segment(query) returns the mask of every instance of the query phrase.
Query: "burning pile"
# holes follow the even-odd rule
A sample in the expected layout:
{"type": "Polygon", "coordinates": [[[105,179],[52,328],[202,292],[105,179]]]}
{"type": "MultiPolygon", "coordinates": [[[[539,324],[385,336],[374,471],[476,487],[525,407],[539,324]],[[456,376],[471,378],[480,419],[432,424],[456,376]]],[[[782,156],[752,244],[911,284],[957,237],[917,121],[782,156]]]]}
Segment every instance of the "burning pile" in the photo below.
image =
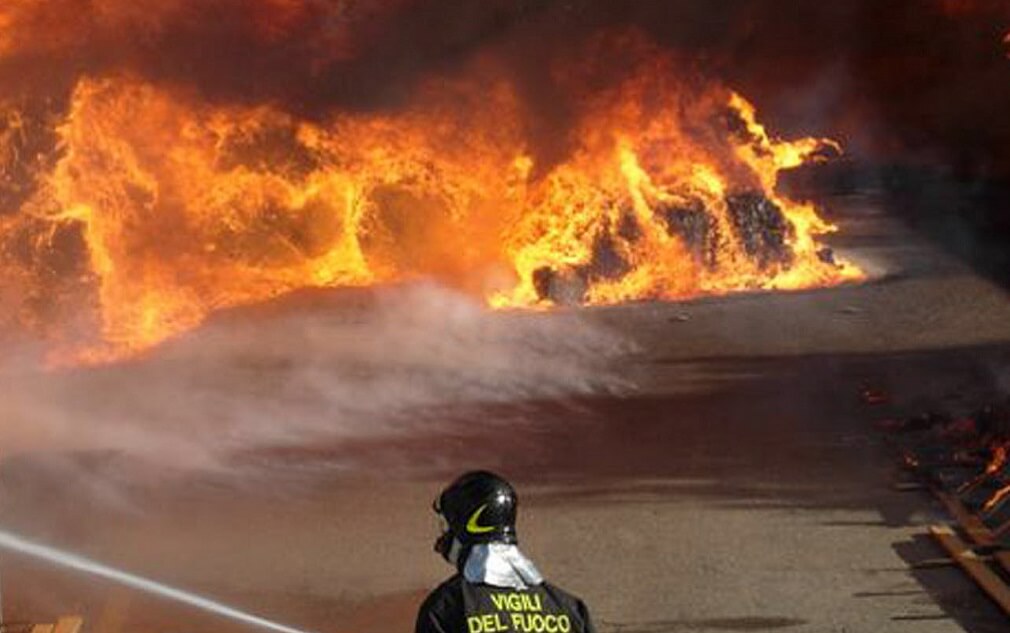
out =
{"type": "MultiPolygon", "coordinates": [[[[29,3],[14,2],[0,12],[0,295],[18,298],[18,318],[60,343],[66,362],[99,361],[133,354],[198,325],[212,311],[265,300],[297,289],[393,283],[423,276],[436,278],[501,308],[604,303],[761,289],[794,289],[834,284],[861,276],[856,267],[835,259],[815,238],[833,229],[811,206],[787,199],[775,191],[779,172],[841,151],[835,143],[821,139],[778,140],[762,127],[745,98],[714,82],[690,77],[676,59],[627,34],[597,38],[573,59],[553,60],[550,75],[557,89],[579,106],[560,131],[542,132],[521,84],[493,54],[478,54],[456,73],[432,73],[415,83],[395,107],[357,109],[338,103],[306,113],[250,87],[248,95],[210,96],[149,61],[117,65],[115,45],[91,69],[67,71],[61,88],[11,81],[9,69],[73,54],[79,32],[29,3]],[[41,24],[52,30],[45,42],[15,37],[41,24]],[[565,151],[540,150],[549,141],[565,151]]],[[[251,42],[283,45],[329,4],[256,0],[267,15],[242,34],[251,42]]],[[[314,55],[312,73],[355,56],[360,45],[350,28],[327,29],[324,56],[313,46],[299,47],[299,55],[314,55]]],[[[175,19],[189,3],[177,0],[146,17],[127,12],[124,3],[105,0],[106,18],[144,24],[150,41],[161,42],[161,20],[175,19]]]]}

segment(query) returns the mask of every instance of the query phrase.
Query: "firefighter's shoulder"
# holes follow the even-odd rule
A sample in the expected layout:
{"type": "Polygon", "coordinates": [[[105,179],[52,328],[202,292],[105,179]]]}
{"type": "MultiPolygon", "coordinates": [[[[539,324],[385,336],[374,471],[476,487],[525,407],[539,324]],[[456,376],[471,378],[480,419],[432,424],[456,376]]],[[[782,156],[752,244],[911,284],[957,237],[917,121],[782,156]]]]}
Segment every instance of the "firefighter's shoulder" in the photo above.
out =
{"type": "Polygon", "coordinates": [[[546,581],[541,584],[542,590],[549,595],[560,606],[567,612],[577,618],[578,624],[577,630],[593,630],[588,609],[583,600],[577,596],[558,586],[552,583],[546,581]]]}
{"type": "Polygon", "coordinates": [[[448,579],[432,591],[426,598],[419,609],[416,627],[416,633],[455,633],[458,623],[463,621],[463,602],[461,585],[464,581],[461,575],[457,574],[448,579]]]}

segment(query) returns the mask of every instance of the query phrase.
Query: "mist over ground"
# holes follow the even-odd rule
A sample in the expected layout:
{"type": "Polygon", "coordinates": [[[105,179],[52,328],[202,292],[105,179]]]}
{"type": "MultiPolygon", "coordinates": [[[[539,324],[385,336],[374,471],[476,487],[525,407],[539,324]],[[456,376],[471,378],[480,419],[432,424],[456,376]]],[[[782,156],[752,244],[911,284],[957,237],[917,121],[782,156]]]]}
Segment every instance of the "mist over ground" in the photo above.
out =
{"type": "MultiPolygon", "coordinates": [[[[423,283],[372,291],[324,292],[291,297],[275,304],[221,315],[200,329],[171,342],[143,358],[111,366],[52,371],[30,353],[8,356],[0,368],[0,416],[4,421],[0,434],[6,458],[40,452],[57,454],[90,453],[115,464],[143,463],[168,477],[203,472],[222,474],[247,469],[235,459],[262,448],[338,446],[342,441],[391,438],[448,431],[467,407],[510,405],[509,424],[521,424],[525,405],[534,416],[536,401],[626,391],[633,386],[616,372],[613,362],[634,351],[623,337],[574,314],[550,315],[490,312],[473,300],[437,285],[423,283]]],[[[116,478],[116,466],[100,469],[103,477],[116,478]]],[[[496,424],[484,416],[479,424],[496,424]]]]}

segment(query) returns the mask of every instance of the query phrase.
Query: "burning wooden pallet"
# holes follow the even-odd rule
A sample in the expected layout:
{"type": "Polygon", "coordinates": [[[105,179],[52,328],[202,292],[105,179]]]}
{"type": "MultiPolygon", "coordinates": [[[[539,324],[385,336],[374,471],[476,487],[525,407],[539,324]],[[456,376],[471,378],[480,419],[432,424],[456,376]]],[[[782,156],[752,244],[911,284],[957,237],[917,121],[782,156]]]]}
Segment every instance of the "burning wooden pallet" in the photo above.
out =
{"type": "Polygon", "coordinates": [[[902,465],[943,504],[955,521],[956,527],[945,525],[931,525],[930,534],[951,558],[945,560],[962,568],[1004,612],[1010,615],[1010,400],[982,409],[967,418],[955,418],[939,414],[931,414],[883,424],[899,453],[902,465]]]}

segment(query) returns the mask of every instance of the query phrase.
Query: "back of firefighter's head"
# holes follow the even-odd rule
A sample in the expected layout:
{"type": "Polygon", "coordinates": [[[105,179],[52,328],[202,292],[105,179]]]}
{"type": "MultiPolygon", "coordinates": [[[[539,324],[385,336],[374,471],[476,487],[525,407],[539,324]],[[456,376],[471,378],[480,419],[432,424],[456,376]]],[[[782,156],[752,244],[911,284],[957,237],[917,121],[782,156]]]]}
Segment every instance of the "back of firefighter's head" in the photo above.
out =
{"type": "Polygon", "coordinates": [[[434,510],[442,520],[442,533],[435,543],[435,550],[453,565],[461,564],[461,559],[474,545],[494,542],[516,544],[516,529],[517,496],[512,486],[502,477],[486,471],[473,471],[464,474],[449,485],[434,501],[434,510]]]}

